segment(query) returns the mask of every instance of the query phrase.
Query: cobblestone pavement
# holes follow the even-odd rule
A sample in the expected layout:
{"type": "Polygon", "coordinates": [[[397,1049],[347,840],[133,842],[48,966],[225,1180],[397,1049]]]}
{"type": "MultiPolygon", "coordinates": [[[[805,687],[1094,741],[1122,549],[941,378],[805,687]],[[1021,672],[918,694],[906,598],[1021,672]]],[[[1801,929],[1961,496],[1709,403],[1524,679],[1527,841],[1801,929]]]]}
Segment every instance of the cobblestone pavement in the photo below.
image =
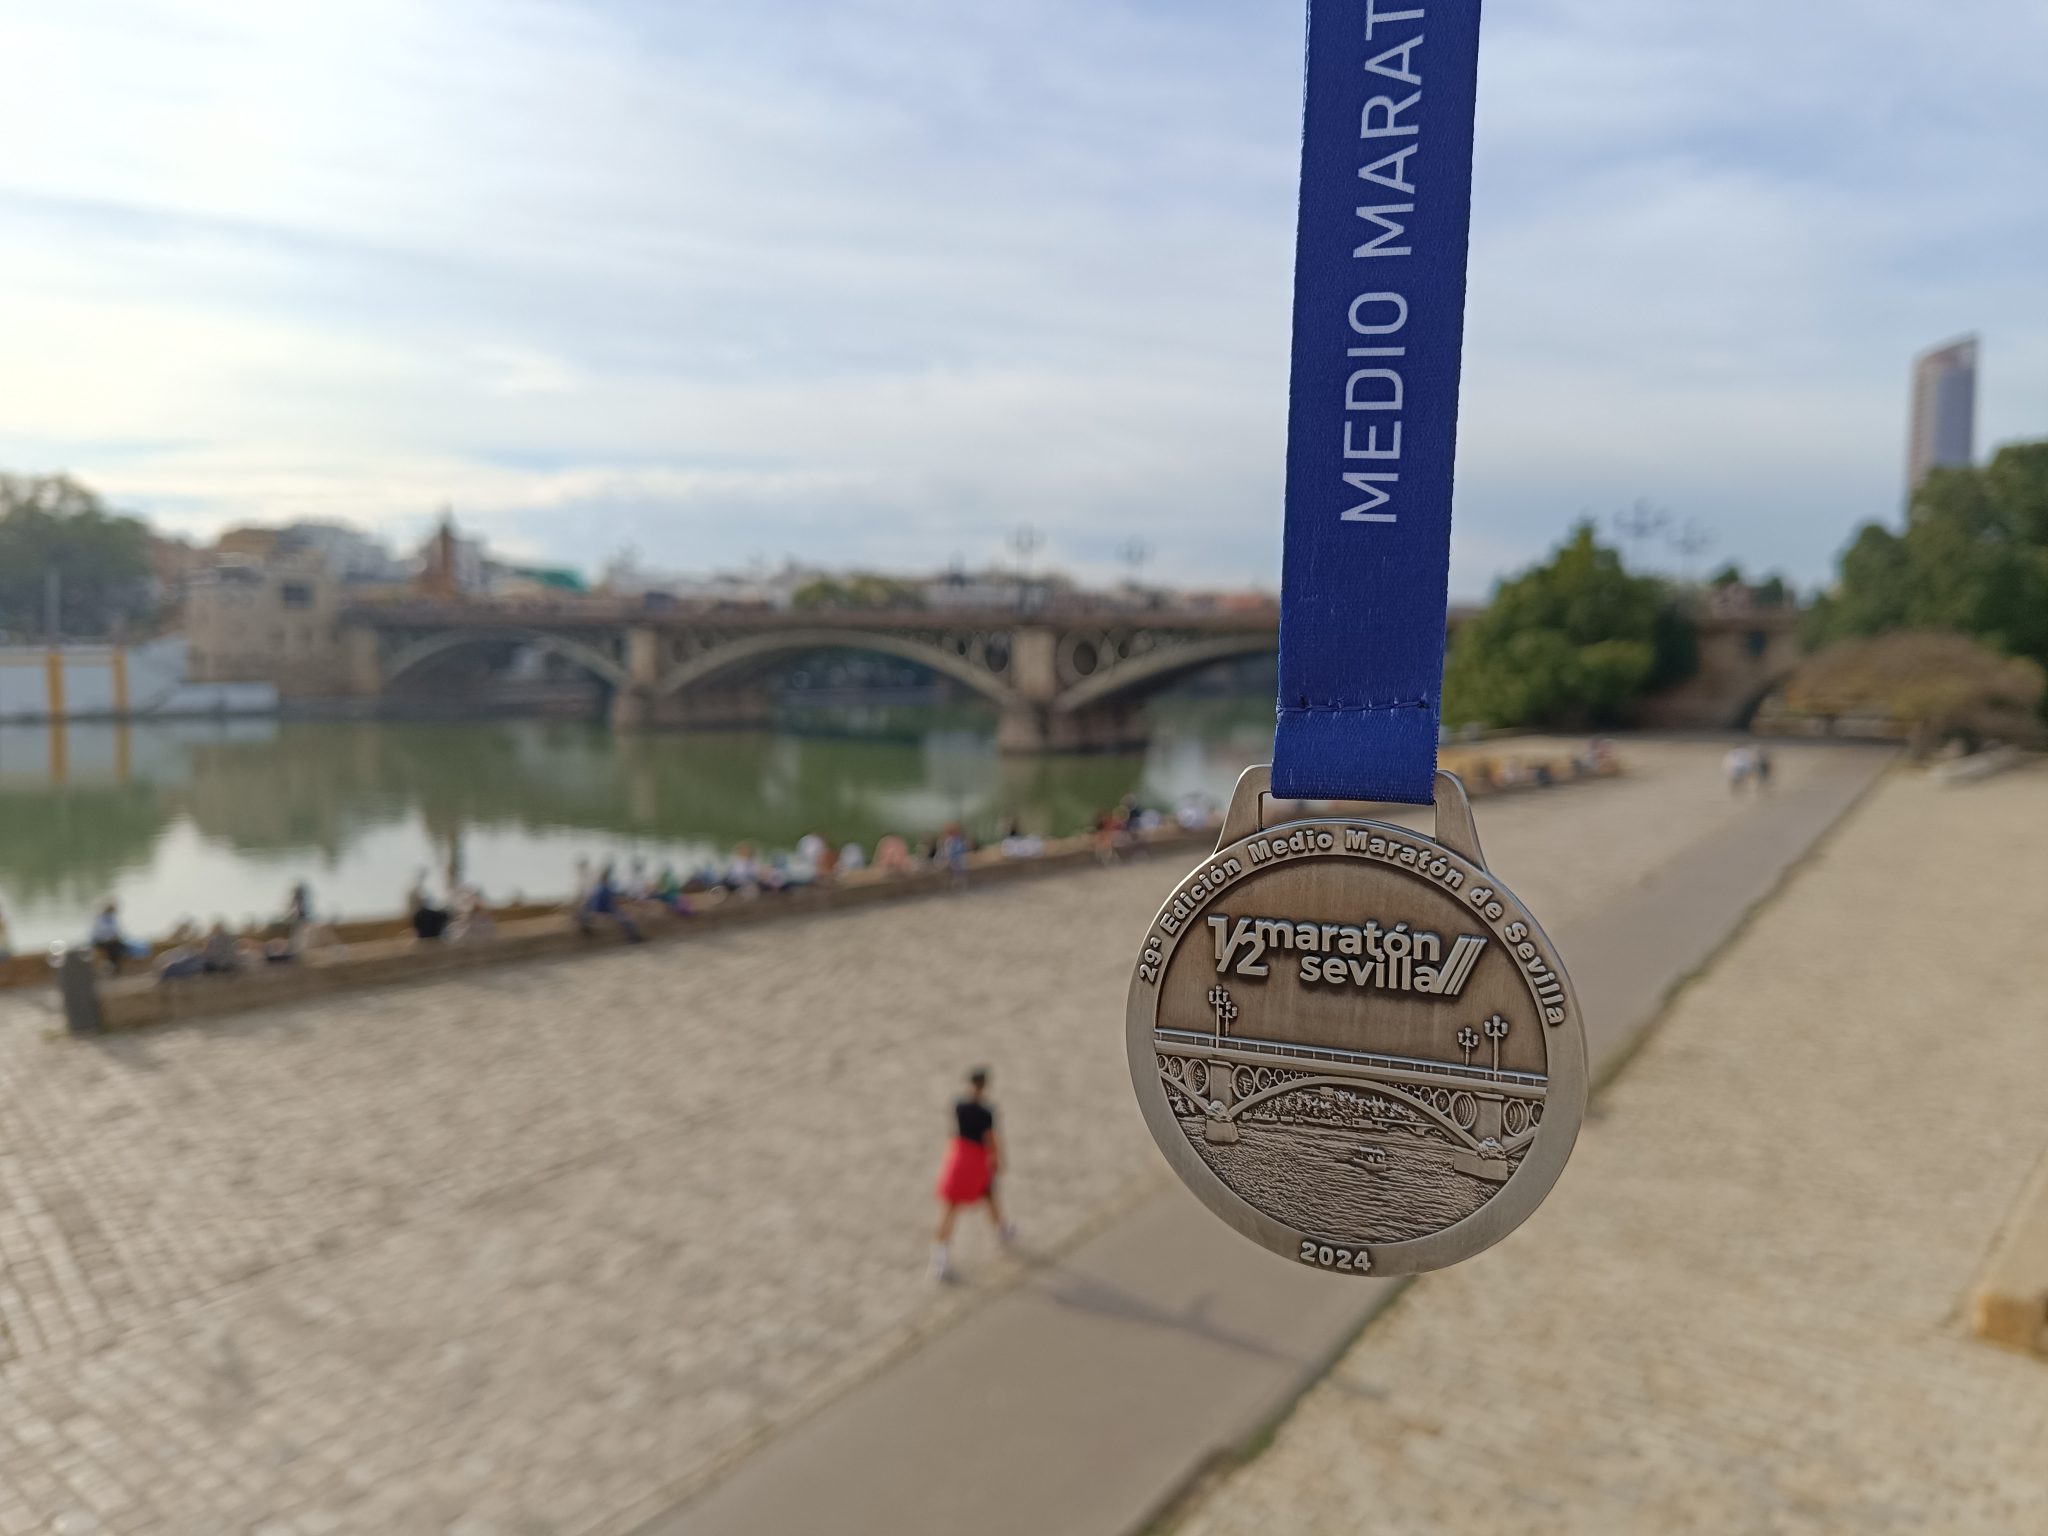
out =
{"type": "Polygon", "coordinates": [[[2047,1140],[2048,772],[2036,770],[1953,791],[1894,774],[1690,990],[1604,1098],[1550,1204],[1520,1232],[1469,1266],[1420,1280],[1304,1400],[1269,1450],[1218,1488],[1181,1526],[1179,1536],[1473,1536],[1557,1533],[1878,1533],[2013,1536],[2048,1530],[2048,1367],[1968,1339],[1961,1314],[1973,1277],[2047,1140]]]}
{"type": "MultiPolygon", "coordinates": [[[[955,1078],[970,1061],[990,1060],[1015,1159],[1009,1194],[1035,1245],[1060,1246],[1152,1184],[1158,1165],[1129,1099],[1120,1023],[1133,942],[1178,870],[1163,861],[432,984],[87,1045],[57,1037],[41,1004],[0,1004],[0,1536],[34,1531],[599,1536],[628,1529],[736,1453],[1005,1282],[985,1233],[968,1233],[969,1287],[939,1293],[921,1280],[931,1181],[955,1078]]],[[[1629,779],[1489,802],[1481,814],[1492,863],[1539,909],[1557,920],[1628,887],[1743,807],[1721,786],[1717,746],[1637,744],[1629,779]]],[[[1786,750],[1780,776],[1796,783],[1813,754],[1786,750]]]]}

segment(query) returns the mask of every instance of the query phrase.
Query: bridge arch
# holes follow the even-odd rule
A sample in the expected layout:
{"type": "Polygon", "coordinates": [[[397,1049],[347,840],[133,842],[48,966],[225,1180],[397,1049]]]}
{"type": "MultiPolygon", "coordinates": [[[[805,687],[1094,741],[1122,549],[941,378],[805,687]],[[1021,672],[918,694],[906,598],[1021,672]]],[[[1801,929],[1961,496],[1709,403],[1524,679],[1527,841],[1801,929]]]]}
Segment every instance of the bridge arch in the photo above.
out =
{"type": "Polygon", "coordinates": [[[1055,700],[1052,707],[1059,713],[1077,713],[1107,702],[1134,703],[1214,664],[1249,656],[1272,654],[1275,640],[1269,633],[1226,635],[1167,647],[1112,665],[1067,687],[1055,700]]]}
{"type": "Polygon", "coordinates": [[[1782,693],[1799,670],[1797,663],[1792,663],[1768,674],[1766,680],[1759,686],[1754,686],[1729,724],[1736,729],[1749,730],[1753,727],[1756,717],[1773,697],[1782,693]]]}
{"type": "Polygon", "coordinates": [[[528,647],[553,655],[581,669],[615,689],[625,689],[631,682],[625,665],[594,646],[542,630],[508,627],[478,630],[452,630],[425,636],[402,647],[385,662],[381,670],[382,684],[387,688],[426,663],[455,651],[482,646],[512,644],[528,647]]]}
{"type": "Polygon", "coordinates": [[[1027,707],[1025,697],[988,666],[923,639],[873,630],[819,626],[744,636],[718,644],[676,665],[662,677],[655,690],[657,697],[671,697],[738,670],[785,657],[793,657],[824,650],[844,650],[887,655],[918,664],[965,685],[1005,711],[1027,707]]]}

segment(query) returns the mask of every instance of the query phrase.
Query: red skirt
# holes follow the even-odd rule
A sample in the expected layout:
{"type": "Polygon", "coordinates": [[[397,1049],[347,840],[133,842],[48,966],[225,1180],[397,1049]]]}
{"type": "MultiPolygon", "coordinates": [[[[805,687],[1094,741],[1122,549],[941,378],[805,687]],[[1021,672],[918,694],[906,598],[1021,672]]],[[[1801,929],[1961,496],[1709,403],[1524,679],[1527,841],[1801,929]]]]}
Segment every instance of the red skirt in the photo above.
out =
{"type": "Polygon", "coordinates": [[[987,1149],[983,1144],[956,1137],[950,1143],[939,1177],[936,1191],[940,1199],[952,1205],[970,1205],[987,1198],[993,1181],[987,1149]]]}

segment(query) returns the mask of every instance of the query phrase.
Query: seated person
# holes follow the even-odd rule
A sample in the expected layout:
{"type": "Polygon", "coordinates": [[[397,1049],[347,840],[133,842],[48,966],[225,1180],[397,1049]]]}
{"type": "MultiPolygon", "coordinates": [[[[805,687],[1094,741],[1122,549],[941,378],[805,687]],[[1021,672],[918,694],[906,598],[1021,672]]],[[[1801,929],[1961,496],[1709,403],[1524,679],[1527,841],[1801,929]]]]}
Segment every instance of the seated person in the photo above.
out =
{"type": "Polygon", "coordinates": [[[446,934],[450,940],[463,940],[487,938],[495,932],[495,919],[476,886],[467,884],[459,887],[455,894],[453,919],[446,934]]]}
{"type": "Polygon", "coordinates": [[[672,864],[665,863],[650,892],[650,899],[678,915],[690,915],[692,908],[685,893],[683,885],[672,864]]]}
{"type": "Polygon", "coordinates": [[[608,862],[602,866],[590,887],[578,912],[578,926],[586,935],[593,931],[593,917],[603,916],[616,923],[629,942],[639,943],[643,936],[622,907],[613,866],[608,862]]]}
{"type": "Polygon", "coordinates": [[[425,876],[423,872],[418,876],[407,894],[406,906],[412,931],[417,940],[440,940],[445,934],[453,915],[448,908],[434,904],[427,894],[425,876]]]}
{"type": "Polygon", "coordinates": [[[737,846],[724,878],[725,887],[738,894],[751,895],[757,891],[762,881],[762,869],[751,842],[741,842],[737,846]]]}
{"type": "Polygon", "coordinates": [[[201,974],[205,966],[196,925],[189,919],[181,919],[170,935],[165,948],[156,956],[155,971],[157,981],[162,981],[201,974]]]}
{"type": "Polygon", "coordinates": [[[133,947],[121,930],[116,902],[109,900],[104,904],[95,918],[90,931],[90,946],[105,959],[112,973],[119,976],[124,961],[132,957],[133,947]]]}
{"type": "Polygon", "coordinates": [[[210,925],[200,950],[201,970],[208,974],[229,974],[238,970],[242,962],[241,948],[234,935],[222,920],[217,919],[210,925]]]}
{"type": "Polygon", "coordinates": [[[296,957],[291,942],[283,937],[269,938],[254,920],[246,922],[238,941],[239,957],[244,965],[254,967],[291,962],[296,957]]]}

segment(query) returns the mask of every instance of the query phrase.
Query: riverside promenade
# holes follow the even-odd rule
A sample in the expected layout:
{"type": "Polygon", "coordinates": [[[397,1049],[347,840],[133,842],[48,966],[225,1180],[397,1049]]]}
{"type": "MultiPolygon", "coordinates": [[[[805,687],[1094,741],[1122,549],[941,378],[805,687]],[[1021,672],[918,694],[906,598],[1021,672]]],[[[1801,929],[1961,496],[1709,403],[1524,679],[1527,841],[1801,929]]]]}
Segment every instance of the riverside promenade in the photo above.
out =
{"type": "MultiPolygon", "coordinates": [[[[968,1285],[941,1291],[922,1279],[931,1180],[960,1070],[989,1061],[1013,1163],[1007,1186],[1036,1276],[1143,1211],[1163,1187],[1157,1159],[1130,1104],[1120,1022],[1133,942],[1180,869],[1164,860],[316,1004],[90,1044],[54,1037],[46,1010],[18,1000],[0,1005],[0,1531],[498,1533],[613,1536],[720,1494],[769,1454],[1000,1304],[1026,1272],[968,1229],[968,1285]]],[[[1717,743],[1631,743],[1628,778],[1488,803],[1483,829],[1490,861],[1557,930],[1632,905],[1701,850],[1779,812],[1726,792],[1717,743]]],[[[1776,754],[1779,806],[1837,803],[1857,754],[1790,747],[1776,754]]],[[[816,1488],[818,1528],[865,1529],[830,1485],[816,1488]]],[[[981,1402],[934,1405],[958,1418],[981,1402]]]]}

